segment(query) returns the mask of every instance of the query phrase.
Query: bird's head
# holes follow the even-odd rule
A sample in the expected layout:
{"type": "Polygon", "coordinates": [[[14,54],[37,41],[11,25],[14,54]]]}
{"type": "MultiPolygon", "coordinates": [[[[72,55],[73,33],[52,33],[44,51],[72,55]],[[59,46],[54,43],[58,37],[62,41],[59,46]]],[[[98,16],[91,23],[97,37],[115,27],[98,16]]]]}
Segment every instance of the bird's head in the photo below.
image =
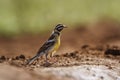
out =
{"type": "Polygon", "coordinates": [[[61,32],[64,28],[68,28],[66,26],[62,24],[58,24],[58,26],[57,24],[54,30],[55,31],[61,32]]]}

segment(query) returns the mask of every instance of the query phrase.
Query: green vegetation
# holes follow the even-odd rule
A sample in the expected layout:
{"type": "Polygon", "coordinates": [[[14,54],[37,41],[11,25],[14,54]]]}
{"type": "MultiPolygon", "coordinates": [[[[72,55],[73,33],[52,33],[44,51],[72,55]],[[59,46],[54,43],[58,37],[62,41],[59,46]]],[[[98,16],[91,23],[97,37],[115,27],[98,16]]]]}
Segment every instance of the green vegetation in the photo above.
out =
{"type": "Polygon", "coordinates": [[[25,32],[29,32],[36,33],[42,32],[51,28],[56,24],[59,23],[63,23],[71,25],[74,24],[81,22],[84,22],[96,19],[98,17],[104,15],[119,19],[120,19],[120,0],[49,0],[51,1],[45,0],[0,0],[0,34],[5,35],[17,34],[25,32]]]}

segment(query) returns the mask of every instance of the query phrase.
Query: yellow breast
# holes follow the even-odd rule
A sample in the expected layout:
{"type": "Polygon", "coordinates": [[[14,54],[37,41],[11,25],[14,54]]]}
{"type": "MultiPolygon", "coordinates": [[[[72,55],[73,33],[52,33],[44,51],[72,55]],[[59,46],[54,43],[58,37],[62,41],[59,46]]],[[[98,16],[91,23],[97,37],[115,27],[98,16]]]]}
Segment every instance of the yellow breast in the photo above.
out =
{"type": "Polygon", "coordinates": [[[59,36],[54,47],[54,51],[57,51],[60,45],[60,36],[59,36]]]}
{"type": "Polygon", "coordinates": [[[58,36],[57,35],[55,44],[53,48],[50,52],[50,53],[51,58],[54,54],[54,52],[55,54],[58,49],[60,45],[60,36],[58,36]]]}

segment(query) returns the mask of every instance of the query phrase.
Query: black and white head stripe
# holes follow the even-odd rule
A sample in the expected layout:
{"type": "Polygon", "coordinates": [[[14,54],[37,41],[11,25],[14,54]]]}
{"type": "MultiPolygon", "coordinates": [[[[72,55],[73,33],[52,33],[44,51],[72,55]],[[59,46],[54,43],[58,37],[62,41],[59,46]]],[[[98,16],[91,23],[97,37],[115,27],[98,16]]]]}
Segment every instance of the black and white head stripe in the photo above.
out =
{"type": "Polygon", "coordinates": [[[64,26],[63,24],[58,24],[55,28],[55,30],[59,31],[63,30],[64,26]]]}

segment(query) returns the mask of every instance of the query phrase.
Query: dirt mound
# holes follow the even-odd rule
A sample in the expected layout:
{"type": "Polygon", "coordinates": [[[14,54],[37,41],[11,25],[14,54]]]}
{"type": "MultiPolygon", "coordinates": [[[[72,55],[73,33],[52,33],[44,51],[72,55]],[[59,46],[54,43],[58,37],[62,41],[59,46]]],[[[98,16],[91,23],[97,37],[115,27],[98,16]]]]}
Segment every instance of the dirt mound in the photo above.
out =
{"type": "Polygon", "coordinates": [[[35,61],[30,65],[26,65],[26,62],[31,58],[26,57],[23,55],[18,56],[10,58],[11,57],[1,56],[0,58],[0,62],[5,64],[9,64],[13,66],[22,67],[32,69],[38,67],[56,67],[71,66],[86,64],[102,65],[105,65],[112,66],[112,64],[118,65],[116,64],[111,62],[107,62],[103,60],[106,59],[112,59],[117,60],[120,65],[120,55],[118,55],[120,50],[114,50],[114,48],[109,49],[109,48],[102,47],[102,49],[97,46],[92,46],[88,45],[87,48],[85,44],[84,47],[83,45],[79,51],[75,51],[70,53],[66,53],[61,55],[56,55],[52,58],[49,58],[49,60],[50,64],[46,66],[45,63],[45,58],[43,57],[41,57],[35,61]]]}

